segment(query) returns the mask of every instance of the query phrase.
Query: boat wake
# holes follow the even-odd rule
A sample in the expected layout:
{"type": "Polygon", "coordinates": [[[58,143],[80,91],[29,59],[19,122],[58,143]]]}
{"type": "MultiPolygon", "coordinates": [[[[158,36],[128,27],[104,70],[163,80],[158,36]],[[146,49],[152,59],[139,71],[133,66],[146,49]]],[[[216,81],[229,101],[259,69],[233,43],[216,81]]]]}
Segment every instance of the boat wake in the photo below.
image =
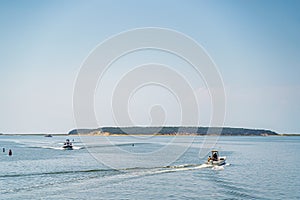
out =
{"type": "Polygon", "coordinates": [[[230,166],[230,165],[228,162],[227,164],[219,166],[217,166],[217,165],[212,167],[212,170],[218,171],[226,169],[225,168],[225,166],[230,166]]]}
{"type": "Polygon", "coordinates": [[[18,192],[25,190],[27,191],[39,188],[44,188],[48,186],[56,186],[67,183],[82,184],[82,182],[88,182],[92,181],[95,185],[97,181],[101,180],[101,183],[105,182],[109,182],[109,184],[121,182],[125,180],[129,180],[139,178],[158,175],[166,173],[174,173],[193,170],[207,169],[218,170],[222,169],[223,171],[226,165],[222,166],[218,166],[220,169],[216,169],[217,166],[213,166],[205,164],[182,164],[184,165],[167,166],[163,167],[149,168],[136,168],[114,169],[100,169],[82,170],[60,171],[54,171],[39,173],[32,173],[12,174],[0,175],[0,179],[3,178],[17,178],[24,179],[24,177],[30,177],[40,181],[34,187],[30,186],[21,186],[13,190],[5,190],[0,192],[0,194],[4,194],[18,192]],[[39,177],[47,177],[51,177],[52,181],[48,182],[44,182],[43,179],[39,179],[39,177]],[[66,181],[61,181],[61,176],[66,176],[68,177],[66,181]],[[101,179],[98,178],[101,177],[101,179]]]}
{"type": "MultiPolygon", "coordinates": [[[[47,149],[62,150],[66,150],[61,146],[44,146],[32,145],[27,147],[32,148],[40,148],[47,149]]],[[[83,146],[73,146],[73,150],[78,150],[86,148],[83,146]]]]}
{"type": "Polygon", "coordinates": [[[205,164],[186,164],[184,165],[170,166],[151,168],[135,168],[113,169],[99,169],[83,170],[61,171],[57,171],[40,173],[10,174],[4,175],[0,175],[0,178],[9,177],[31,176],[42,176],[49,175],[70,174],[87,173],[116,172],[121,172],[118,174],[129,175],[140,176],[147,175],[152,175],[164,173],[168,173],[175,172],[193,170],[197,170],[205,168],[211,168],[212,170],[216,170],[217,168],[215,167],[222,167],[223,170],[225,166],[229,166],[230,164],[226,165],[222,166],[213,166],[205,164]]]}
{"type": "Polygon", "coordinates": [[[166,173],[174,172],[183,171],[196,170],[204,168],[209,168],[210,166],[206,164],[202,164],[200,165],[183,165],[182,167],[180,166],[172,166],[171,168],[160,170],[155,172],[155,174],[166,173]]]}
{"type": "Polygon", "coordinates": [[[125,171],[129,173],[125,173],[130,176],[131,175],[135,177],[142,176],[146,176],[159,174],[168,173],[172,173],[185,171],[198,170],[207,168],[210,169],[218,171],[220,170],[224,170],[226,166],[228,166],[231,164],[227,164],[222,166],[213,166],[205,163],[203,164],[185,164],[181,165],[169,166],[153,168],[152,169],[150,168],[146,169],[138,168],[133,171],[134,169],[121,169],[121,171],[125,171]],[[130,171],[132,171],[133,172],[131,174],[130,171]]]}

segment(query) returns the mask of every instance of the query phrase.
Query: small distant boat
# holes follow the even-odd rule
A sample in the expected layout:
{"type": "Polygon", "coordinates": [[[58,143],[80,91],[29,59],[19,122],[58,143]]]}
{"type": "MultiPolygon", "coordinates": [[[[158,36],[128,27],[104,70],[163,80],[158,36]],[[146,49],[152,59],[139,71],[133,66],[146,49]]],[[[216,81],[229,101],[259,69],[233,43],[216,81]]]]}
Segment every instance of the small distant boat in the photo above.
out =
{"type": "Polygon", "coordinates": [[[64,142],[63,148],[66,150],[73,150],[73,146],[72,141],[71,143],[69,139],[66,139],[65,144],[64,142]]]}
{"type": "Polygon", "coordinates": [[[219,156],[219,152],[217,150],[213,150],[212,152],[211,150],[211,156],[209,156],[207,162],[205,163],[209,165],[220,166],[226,164],[226,158],[224,155],[223,157],[219,156]]]}
{"type": "Polygon", "coordinates": [[[46,134],[45,137],[52,137],[52,135],[50,134],[46,134]]]}

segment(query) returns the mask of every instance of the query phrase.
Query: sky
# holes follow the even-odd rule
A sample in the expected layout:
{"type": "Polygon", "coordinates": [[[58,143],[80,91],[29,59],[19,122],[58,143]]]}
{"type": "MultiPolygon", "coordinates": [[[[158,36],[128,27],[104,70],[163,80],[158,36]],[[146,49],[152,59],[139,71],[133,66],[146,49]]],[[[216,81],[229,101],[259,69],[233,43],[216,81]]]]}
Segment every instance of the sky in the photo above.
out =
{"type": "MultiPolygon", "coordinates": [[[[77,77],[82,65],[93,49],[112,36],[128,30],[146,27],[158,27],[177,31],[190,37],[203,47],[215,64],[222,78],[226,97],[226,113],[223,126],[268,129],[281,133],[300,133],[299,117],[300,111],[300,24],[299,1],[260,0],[246,1],[231,0],[227,1],[175,1],[168,0],[136,1],[131,0],[123,1],[84,1],[76,0],[14,1],[0,0],[0,7],[0,94],[0,133],[30,133],[67,132],[77,126],[74,119],[73,94],[77,77]]],[[[209,126],[212,113],[212,107],[209,94],[209,88],[205,87],[205,81],[194,74],[190,66],[175,56],[164,52],[146,50],[125,56],[113,63],[97,87],[95,94],[95,112],[99,126],[116,126],[113,116],[110,97],[115,86],[125,74],[135,66],[147,63],[158,63],[165,64],[187,77],[199,101],[200,125],[209,126]]],[[[142,87],[127,101],[134,125],[148,125],[157,119],[151,117],[153,110],[155,117],[164,116],[164,125],[180,125],[180,106],[174,96],[165,88],[153,86],[142,87]],[[162,105],[163,110],[156,109],[155,105],[162,105]]]]}

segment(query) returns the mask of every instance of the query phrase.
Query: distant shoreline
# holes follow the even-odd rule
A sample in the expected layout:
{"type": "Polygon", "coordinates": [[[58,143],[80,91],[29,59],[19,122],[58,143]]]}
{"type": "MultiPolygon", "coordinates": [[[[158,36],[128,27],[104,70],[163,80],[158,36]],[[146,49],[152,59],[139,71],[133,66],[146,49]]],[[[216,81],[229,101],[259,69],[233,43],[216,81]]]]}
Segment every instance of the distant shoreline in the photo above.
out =
{"type": "MultiPolygon", "coordinates": [[[[260,137],[267,137],[274,136],[278,137],[283,136],[292,136],[290,137],[296,136],[300,136],[300,134],[286,134],[268,135],[267,136],[261,135],[243,135],[239,134],[235,135],[222,135],[212,134],[206,135],[188,134],[110,134],[106,135],[100,134],[77,134],[71,135],[67,133],[65,134],[54,134],[56,133],[50,135],[54,136],[52,137],[59,136],[81,136],[85,137],[94,136],[101,136],[106,137],[113,136],[111,137],[118,136],[164,136],[168,137],[173,136],[194,136],[201,137],[208,136],[213,137],[220,136],[224,137],[237,136],[241,136],[246,137],[244,136],[253,137],[255,136],[260,137]]],[[[0,136],[44,136],[44,138],[46,134],[25,134],[27,133],[21,134],[11,134],[7,133],[9,134],[0,134],[0,136]]]]}
{"type": "Polygon", "coordinates": [[[272,130],[258,129],[235,128],[229,127],[204,127],[182,126],[175,126],[153,127],[141,127],[135,126],[133,127],[104,127],[93,129],[74,129],[69,132],[70,135],[102,135],[106,136],[111,135],[182,135],[189,136],[187,135],[198,136],[207,136],[205,135],[218,136],[220,135],[225,136],[265,136],[280,135],[272,130]]]}
{"type": "MultiPolygon", "coordinates": [[[[220,135],[214,134],[206,135],[188,134],[111,134],[107,135],[99,134],[78,134],[78,136],[84,136],[82,137],[89,136],[102,136],[106,137],[111,136],[192,136],[203,137],[207,136],[214,137],[219,136],[226,137],[235,136],[239,136],[246,137],[244,136],[252,137],[256,137],[254,136],[261,137],[269,137],[273,136],[277,137],[284,136],[300,136],[300,134],[286,134],[268,135],[238,135],[240,134],[234,135],[220,135]]],[[[69,135],[68,133],[67,135],[69,135]]]]}
{"type": "Polygon", "coordinates": [[[83,136],[300,136],[300,133],[292,134],[279,134],[273,131],[264,129],[252,129],[244,128],[222,127],[209,127],[175,126],[153,127],[141,127],[135,126],[133,127],[104,127],[93,129],[74,129],[66,133],[27,133],[0,133],[0,135],[7,135],[14,136],[12,135],[25,136],[44,136],[48,137],[55,136],[70,136],[74,135],[83,136]]]}
{"type": "Polygon", "coordinates": [[[298,134],[279,134],[279,136],[300,136],[300,134],[296,133],[298,134]]]}

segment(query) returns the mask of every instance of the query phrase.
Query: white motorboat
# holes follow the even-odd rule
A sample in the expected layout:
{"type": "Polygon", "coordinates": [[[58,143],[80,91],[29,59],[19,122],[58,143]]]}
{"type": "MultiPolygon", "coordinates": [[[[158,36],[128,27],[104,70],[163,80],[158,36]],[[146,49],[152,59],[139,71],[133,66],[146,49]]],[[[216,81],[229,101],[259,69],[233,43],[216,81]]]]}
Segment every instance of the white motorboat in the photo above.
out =
{"type": "Polygon", "coordinates": [[[224,155],[223,157],[219,156],[219,152],[217,150],[213,150],[212,152],[211,150],[211,156],[209,156],[207,162],[205,163],[209,165],[220,166],[226,164],[226,158],[224,155]]]}
{"type": "Polygon", "coordinates": [[[63,147],[64,149],[69,150],[73,150],[73,146],[72,141],[71,143],[69,139],[67,139],[64,144],[63,147]]]}

